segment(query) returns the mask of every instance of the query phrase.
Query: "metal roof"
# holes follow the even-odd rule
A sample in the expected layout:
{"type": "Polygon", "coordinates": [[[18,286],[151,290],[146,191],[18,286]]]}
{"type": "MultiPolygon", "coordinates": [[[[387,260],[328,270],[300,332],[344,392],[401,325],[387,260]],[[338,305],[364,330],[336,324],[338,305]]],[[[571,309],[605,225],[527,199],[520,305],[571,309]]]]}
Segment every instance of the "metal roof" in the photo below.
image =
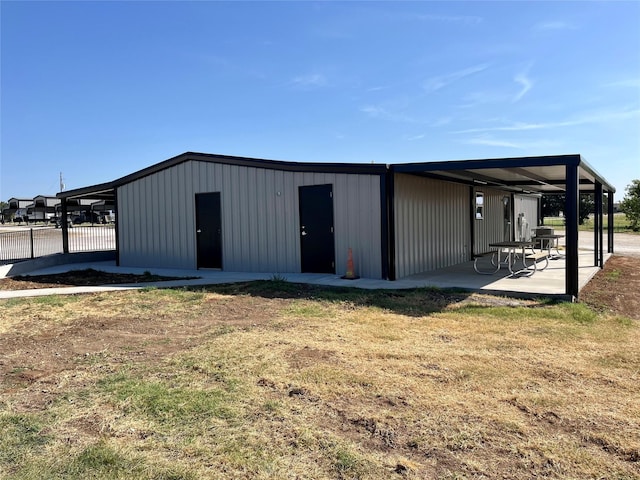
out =
{"type": "Polygon", "coordinates": [[[471,184],[492,186],[518,192],[553,193],[562,193],[566,190],[567,166],[578,167],[580,188],[581,192],[594,192],[596,183],[600,183],[605,190],[615,192],[615,188],[598,173],[578,154],[568,155],[471,160],[415,163],[395,164],[390,167],[394,172],[412,174],[471,184]]]}
{"type": "Polygon", "coordinates": [[[287,171],[344,173],[359,174],[383,174],[387,171],[425,176],[474,185],[486,185],[518,192],[543,193],[563,193],[566,189],[567,166],[579,167],[580,192],[594,192],[596,183],[600,183],[606,191],[615,192],[615,188],[602,176],[597,172],[578,154],[550,156],[518,157],[509,158],[403,163],[387,165],[376,164],[289,162],[212,154],[187,152],[110,182],[57,193],[57,198],[88,198],[112,201],[115,188],[187,161],[200,161],[287,171]]]}
{"type": "Polygon", "coordinates": [[[57,193],[57,198],[79,198],[91,196],[91,198],[109,200],[113,199],[113,190],[118,187],[174,166],[187,161],[194,161],[218,163],[257,168],[262,168],[285,171],[298,172],[315,172],[361,174],[374,174],[381,175],[386,173],[387,165],[377,164],[347,163],[325,163],[281,161],[213,154],[187,152],[107,183],[57,193]]]}

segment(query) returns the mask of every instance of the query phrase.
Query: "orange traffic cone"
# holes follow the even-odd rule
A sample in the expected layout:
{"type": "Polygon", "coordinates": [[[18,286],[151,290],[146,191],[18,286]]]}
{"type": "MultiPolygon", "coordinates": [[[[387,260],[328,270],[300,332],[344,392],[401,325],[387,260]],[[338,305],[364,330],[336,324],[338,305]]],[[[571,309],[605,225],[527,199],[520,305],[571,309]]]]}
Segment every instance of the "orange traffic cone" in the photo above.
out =
{"type": "Polygon", "coordinates": [[[352,249],[350,248],[349,247],[348,252],[347,266],[345,275],[340,278],[352,280],[357,279],[360,277],[356,275],[355,274],[354,265],[352,253],[352,249]]]}

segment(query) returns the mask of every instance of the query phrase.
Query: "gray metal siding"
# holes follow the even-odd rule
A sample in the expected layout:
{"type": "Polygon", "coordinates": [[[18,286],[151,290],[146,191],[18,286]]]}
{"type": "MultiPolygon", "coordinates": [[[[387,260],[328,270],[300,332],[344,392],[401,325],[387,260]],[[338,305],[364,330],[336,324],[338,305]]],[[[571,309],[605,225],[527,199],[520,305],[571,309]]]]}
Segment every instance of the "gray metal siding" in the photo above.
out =
{"type": "Polygon", "coordinates": [[[121,265],[184,268],[196,268],[195,205],[195,193],[221,192],[223,269],[229,271],[284,272],[300,272],[300,247],[298,205],[298,187],[304,185],[333,184],[336,273],[343,274],[346,268],[347,250],[352,247],[356,270],[359,275],[371,278],[380,278],[382,274],[381,264],[380,179],[377,175],[290,172],[207,162],[188,161],[137,180],[118,188],[120,229],[119,233],[121,265]]]}
{"type": "Polygon", "coordinates": [[[459,184],[397,173],[394,186],[395,232],[396,249],[395,260],[397,279],[417,273],[436,269],[460,263],[468,260],[470,251],[470,218],[469,187],[459,184]]]}
{"type": "Polygon", "coordinates": [[[474,249],[474,253],[483,253],[490,250],[489,244],[494,242],[505,241],[504,209],[503,198],[512,196],[510,192],[503,191],[489,188],[481,188],[477,187],[474,192],[484,192],[484,219],[474,219],[475,236],[474,249]]]}
{"type": "MultiPolygon", "coordinates": [[[[538,208],[539,196],[533,195],[524,195],[516,194],[514,197],[514,218],[517,219],[519,213],[523,213],[531,229],[538,227],[538,208]]],[[[533,235],[533,231],[530,233],[533,235]]]]}

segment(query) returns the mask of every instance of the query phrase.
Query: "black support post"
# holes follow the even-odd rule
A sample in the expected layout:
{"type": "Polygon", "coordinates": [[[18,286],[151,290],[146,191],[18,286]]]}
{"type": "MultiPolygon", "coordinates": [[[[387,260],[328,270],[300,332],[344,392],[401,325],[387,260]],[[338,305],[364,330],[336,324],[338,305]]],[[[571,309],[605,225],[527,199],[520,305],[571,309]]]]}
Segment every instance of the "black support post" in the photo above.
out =
{"type": "Polygon", "coordinates": [[[386,181],[388,222],[388,260],[389,264],[388,271],[388,279],[392,281],[396,280],[396,272],[395,255],[396,251],[395,232],[395,210],[394,206],[395,202],[395,187],[394,182],[395,178],[395,174],[392,169],[387,175],[386,181]]]}
{"type": "Polygon", "coordinates": [[[604,263],[603,254],[604,254],[603,249],[603,187],[601,183],[596,181],[595,186],[595,213],[596,221],[594,227],[595,240],[594,245],[596,250],[595,265],[603,268],[604,263]]]}
{"type": "Polygon", "coordinates": [[[388,210],[387,192],[386,181],[388,173],[380,175],[380,200],[381,222],[381,277],[384,279],[389,279],[389,226],[388,221],[389,217],[388,210]]]}
{"type": "Polygon", "coordinates": [[[608,192],[608,226],[607,230],[608,240],[608,253],[613,254],[614,252],[614,192],[610,190],[608,192]]]}
{"type": "Polygon", "coordinates": [[[68,224],[68,219],[67,202],[67,198],[62,198],[61,203],[61,221],[62,235],[63,249],[63,253],[68,254],[69,252],[69,247],[68,224]]]}
{"type": "Polygon", "coordinates": [[[119,222],[118,206],[118,202],[117,189],[114,189],[114,200],[113,198],[114,205],[115,225],[114,223],[115,233],[115,237],[116,259],[116,266],[120,266],[120,260],[119,237],[119,230],[118,226],[119,222]]]}
{"type": "Polygon", "coordinates": [[[476,235],[475,228],[476,223],[475,218],[475,189],[472,185],[469,188],[469,198],[470,210],[469,214],[470,230],[470,260],[474,260],[476,255],[484,252],[475,252],[475,239],[476,235]]]}
{"type": "Polygon", "coordinates": [[[579,176],[578,171],[580,167],[576,164],[566,164],[566,194],[565,207],[566,229],[566,252],[565,293],[575,298],[578,298],[579,289],[578,266],[578,230],[579,208],[579,176]]]}

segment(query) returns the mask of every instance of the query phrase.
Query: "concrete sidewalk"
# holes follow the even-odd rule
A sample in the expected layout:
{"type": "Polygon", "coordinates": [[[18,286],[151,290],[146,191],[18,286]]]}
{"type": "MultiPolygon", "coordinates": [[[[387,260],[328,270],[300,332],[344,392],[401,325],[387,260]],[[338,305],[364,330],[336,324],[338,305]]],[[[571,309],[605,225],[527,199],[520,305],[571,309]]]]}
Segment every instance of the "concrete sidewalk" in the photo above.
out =
{"type": "Polygon", "coordinates": [[[174,277],[185,277],[183,279],[155,282],[144,282],[133,284],[126,284],[94,286],[65,287],[7,291],[0,290],[0,299],[49,295],[89,293],[127,290],[154,287],[159,288],[188,287],[271,279],[276,276],[292,283],[302,283],[319,285],[378,289],[413,288],[425,286],[424,281],[400,282],[392,282],[384,280],[368,279],[345,280],[334,274],[289,273],[285,274],[269,273],[234,272],[207,270],[121,267],[116,266],[114,261],[105,261],[59,265],[31,271],[27,275],[31,276],[42,275],[52,275],[75,270],[92,269],[112,273],[127,273],[141,275],[148,273],[159,276],[174,277]]]}
{"type": "MultiPolygon", "coordinates": [[[[450,289],[454,288],[493,295],[501,295],[519,297],[538,297],[542,296],[569,299],[565,294],[564,259],[551,260],[549,267],[529,277],[510,276],[504,268],[494,275],[477,275],[473,269],[473,262],[467,262],[457,265],[404,278],[396,281],[362,278],[354,280],[346,280],[334,274],[288,273],[284,274],[274,273],[231,272],[212,270],[119,267],[112,261],[63,264],[30,271],[27,275],[50,275],[75,270],[93,269],[113,273],[152,274],[162,276],[192,278],[158,282],[94,286],[65,287],[7,291],[0,290],[0,299],[54,295],[89,293],[149,288],[197,287],[207,285],[272,279],[276,276],[290,282],[339,287],[351,287],[367,289],[404,289],[429,287],[450,289]]],[[[593,252],[581,252],[579,273],[580,289],[600,270],[593,266],[593,252]]]]}

